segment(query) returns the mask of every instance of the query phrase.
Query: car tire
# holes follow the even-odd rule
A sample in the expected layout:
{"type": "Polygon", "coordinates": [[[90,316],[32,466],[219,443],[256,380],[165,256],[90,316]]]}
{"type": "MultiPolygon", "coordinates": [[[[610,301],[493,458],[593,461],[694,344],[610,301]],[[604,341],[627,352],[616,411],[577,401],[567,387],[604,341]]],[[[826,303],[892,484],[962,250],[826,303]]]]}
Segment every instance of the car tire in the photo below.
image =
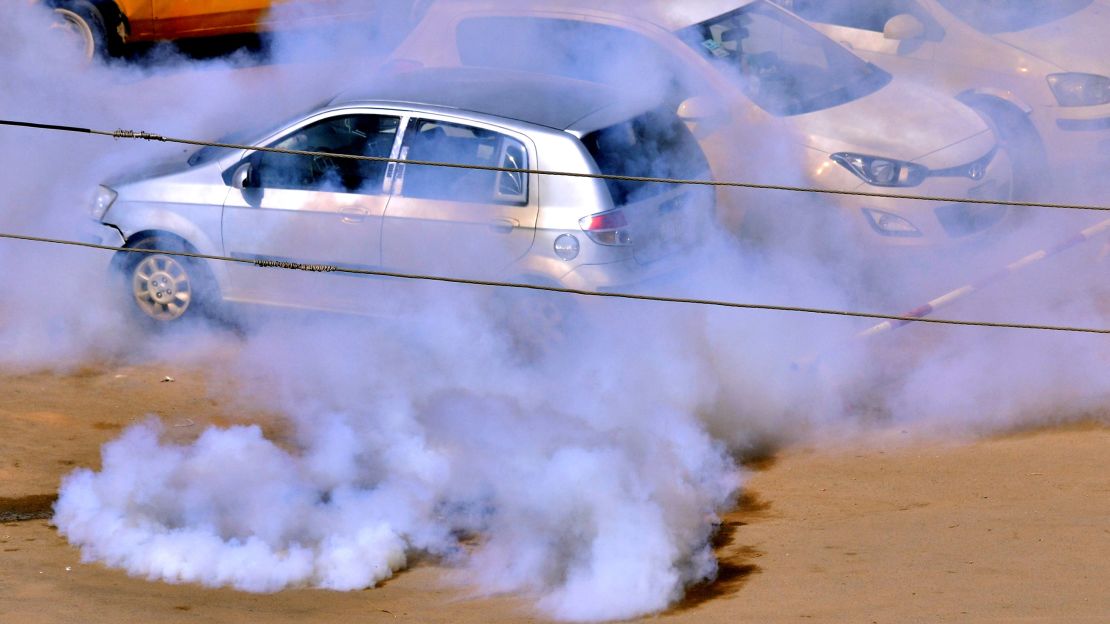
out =
{"type": "Polygon", "coordinates": [[[161,329],[201,320],[215,320],[219,299],[218,290],[210,270],[203,260],[175,255],[180,252],[195,253],[182,239],[166,235],[146,235],[127,245],[128,249],[151,250],[142,252],[119,252],[112,261],[120,281],[119,287],[129,300],[128,311],[141,323],[150,329],[161,329]],[[153,253],[154,250],[170,252],[169,254],[153,253]]]}
{"type": "Polygon", "coordinates": [[[83,54],[87,60],[106,59],[118,53],[120,46],[103,13],[94,5],[84,0],[73,0],[54,7],[55,28],[67,31],[76,38],[83,54]]]}

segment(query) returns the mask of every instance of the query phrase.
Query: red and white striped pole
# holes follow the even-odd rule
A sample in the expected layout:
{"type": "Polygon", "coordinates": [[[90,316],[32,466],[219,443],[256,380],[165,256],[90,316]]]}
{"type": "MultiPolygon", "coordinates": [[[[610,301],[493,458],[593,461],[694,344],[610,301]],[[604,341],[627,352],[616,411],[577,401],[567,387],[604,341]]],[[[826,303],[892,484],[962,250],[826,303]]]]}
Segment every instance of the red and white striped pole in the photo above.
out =
{"type": "Polygon", "coordinates": [[[1034,252],[974,282],[951,291],[899,316],[909,317],[905,320],[886,320],[856,335],[857,339],[866,339],[901,327],[914,322],[912,319],[927,317],[934,312],[1011,275],[1041,261],[1083,244],[1102,234],[1110,231],[1110,218],[1091,226],[1051,247],[1034,252]]]}

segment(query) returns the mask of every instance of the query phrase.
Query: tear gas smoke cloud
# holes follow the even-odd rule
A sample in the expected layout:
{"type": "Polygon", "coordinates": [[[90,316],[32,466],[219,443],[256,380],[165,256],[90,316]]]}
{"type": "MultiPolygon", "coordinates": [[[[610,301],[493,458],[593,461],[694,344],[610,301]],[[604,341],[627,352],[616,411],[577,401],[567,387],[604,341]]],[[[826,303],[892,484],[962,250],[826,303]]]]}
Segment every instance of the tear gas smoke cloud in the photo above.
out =
{"type": "MultiPolygon", "coordinates": [[[[289,430],[266,437],[257,426],[210,429],[186,446],[167,443],[156,420],[135,426],[104,448],[103,469],[74,471],[63,483],[55,523],[85,556],[148,578],[265,591],[305,585],[343,590],[370,586],[404,567],[415,553],[430,553],[458,566],[482,592],[525,592],[550,616],[571,620],[619,619],[665,609],[693,582],[712,577],[716,565],[708,545],[716,515],[729,507],[743,479],[735,457],[797,441],[825,444],[839,436],[888,428],[957,436],[1082,417],[1104,418],[1110,384],[1105,339],[990,330],[913,327],[883,341],[839,347],[858,325],[838,319],[583,301],[584,320],[569,341],[539,357],[523,359],[488,308],[490,290],[402,285],[396,290],[422,305],[403,321],[374,319],[258,320],[243,338],[229,338],[218,328],[175,337],[188,355],[241,382],[257,406],[287,415],[289,430]],[[793,359],[837,345],[814,371],[790,373],[793,359]],[[235,359],[224,362],[211,345],[237,339],[235,359]]],[[[63,42],[41,39],[49,24],[43,11],[22,7],[0,26],[0,109],[5,117],[206,137],[288,115],[346,87],[388,44],[349,33],[326,42],[314,35],[278,36],[273,43],[274,64],[236,69],[226,62],[167,59],[147,67],[84,65],[63,42]]],[[[907,308],[1055,239],[1086,216],[1042,212],[997,244],[973,254],[895,263],[863,252],[820,204],[787,194],[760,193],[749,200],[772,219],[761,241],[713,232],[682,277],[656,287],[662,292],[804,306],[907,308]]],[[[6,369],[67,368],[95,359],[164,357],[145,351],[103,278],[107,257],[7,242],[0,244],[0,358],[6,369]]],[[[97,182],[163,158],[180,157],[180,149],[7,129],[0,132],[5,196],[2,229],[74,239],[97,182]]],[[[1086,249],[950,310],[952,316],[1105,326],[1105,270],[1086,249]]],[[[732,170],[714,172],[721,178],[744,180],[760,168],[802,173],[780,127],[742,141],[732,170]]],[[[561,62],[589,64],[632,89],[656,92],[668,86],[627,68],[620,43],[601,40],[561,62]]],[[[315,297],[319,276],[282,275],[280,286],[315,297]]]]}
{"type": "MultiPolygon", "coordinates": [[[[527,367],[517,367],[478,319],[438,314],[417,332],[373,330],[348,322],[334,331],[289,332],[289,327],[269,327],[246,347],[240,366],[284,389],[273,404],[296,415],[288,452],[263,439],[256,427],[209,431],[188,448],[158,445],[156,424],[141,425],[107,447],[102,472],[78,472],[65,483],[56,521],[88,556],[152,578],[230,585],[257,592],[304,584],[336,589],[357,589],[377,582],[405,564],[407,554],[419,550],[458,561],[488,591],[520,591],[537,596],[543,609],[566,620],[620,618],[665,608],[686,583],[710,576],[715,568],[707,544],[713,514],[731,499],[740,477],[722,444],[711,439],[693,415],[713,392],[700,358],[682,358],[690,366],[670,364],[682,349],[648,346],[637,360],[615,364],[605,353],[628,348],[625,337],[598,341],[574,354],[590,364],[569,368],[561,358],[527,367]],[[469,554],[458,540],[467,534],[481,537],[469,554]],[[659,384],[654,376],[663,365],[675,382],[659,384]],[[126,540],[104,538],[122,532],[126,540]]],[[[666,318],[638,323],[640,331],[659,331],[666,318]]]]}

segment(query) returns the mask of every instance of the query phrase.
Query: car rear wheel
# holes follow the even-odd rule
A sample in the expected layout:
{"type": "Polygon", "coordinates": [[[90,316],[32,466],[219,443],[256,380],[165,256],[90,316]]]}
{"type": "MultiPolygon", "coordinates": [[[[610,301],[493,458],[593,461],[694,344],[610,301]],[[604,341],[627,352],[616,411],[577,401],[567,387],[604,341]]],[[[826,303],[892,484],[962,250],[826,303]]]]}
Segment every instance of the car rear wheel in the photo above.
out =
{"type": "Polygon", "coordinates": [[[120,272],[131,303],[131,309],[142,322],[156,328],[212,316],[217,299],[215,284],[208,267],[200,260],[174,255],[172,253],[190,251],[185,243],[175,238],[163,236],[147,236],[130,245],[131,249],[152,250],[141,252],[121,252],[114,263],[120,272]],[[153,253],[153,250],[163,251],[171,253],[153,253]]]}
{"type": "Polygon", "coordinates": [[[97,58],[106,58],[116,51],[117,47],[103,15],[100,10],[90,3],[82,0],[74,0],[54,9],[55,20],[54,29],[65,33],[70,40],[76,42],[83,56],[90,61],[97,58]]]}

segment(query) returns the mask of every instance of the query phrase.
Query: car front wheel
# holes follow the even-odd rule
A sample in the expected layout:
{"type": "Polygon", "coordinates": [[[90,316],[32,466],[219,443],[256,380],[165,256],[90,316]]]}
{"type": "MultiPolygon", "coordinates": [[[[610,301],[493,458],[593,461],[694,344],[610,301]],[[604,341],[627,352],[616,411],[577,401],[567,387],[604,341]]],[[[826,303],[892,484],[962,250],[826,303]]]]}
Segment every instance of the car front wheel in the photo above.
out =
{"type": "Polygon", "coordinates": [[[129,246],[134,249],[147,251],[120,252],[115,264],[120,271],[135,312],[139,313],[140,318],[156,327],[209,316],[213,309],[216,299],[214,282],[208,269],[201,260],[175,255],[173,253],[190,251],[183,242],[167,237],[152,236],[144,238],[129,246]],[[162,251],[170,253],[156,253],[162,251]]]}

